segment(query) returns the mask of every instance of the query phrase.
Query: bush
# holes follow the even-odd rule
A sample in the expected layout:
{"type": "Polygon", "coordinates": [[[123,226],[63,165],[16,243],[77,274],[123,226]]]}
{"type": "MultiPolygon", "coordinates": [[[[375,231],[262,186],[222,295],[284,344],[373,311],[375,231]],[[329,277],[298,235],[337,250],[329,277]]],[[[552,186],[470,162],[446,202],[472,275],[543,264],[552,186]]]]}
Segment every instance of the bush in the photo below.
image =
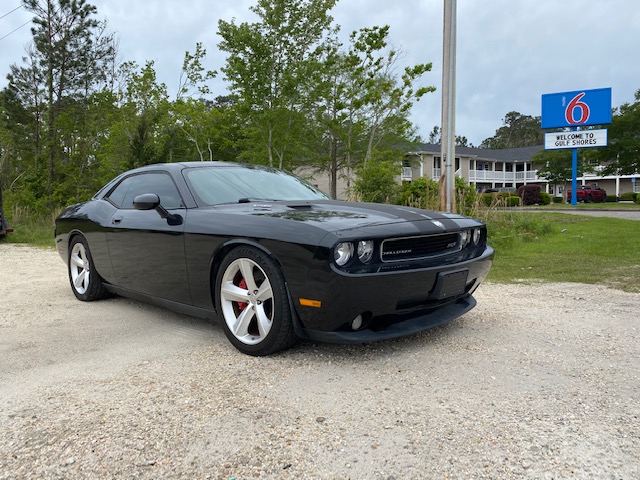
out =
{"type": "Polygon", "coordinates": [[[543,205],[549,205],[551,202],[551,195],[545,192],[540,192],[540,204],[543,205]]]}
{"type": "Polygon", "coordinates": [[[632,192],[625,192],[621,194],[620,199],[620,200],[625,201],[635,201],[636,197],[636,193],[632,192]]]}
{"type": "Polygon", "coordinates": [[[552,199],[553,203],[564,203],[564,198],[561,196],[553,196],[552,199]]]}
{"type": "Polygon", "coordinates": [[[438,182],[422,177],[400,186],[395,203],[417,208],[432,209],[439,209],[439,187],[438,182]]]}
{"type": "Polygon", "coordinates": [[[640,204],[640,194],[637,194],[636,196],[635,203],[636,203],[640,204]]]}
{"type": "Polygon", "coordinates": [[[396,161],[371,159],[356,170],[357,177],[355,180],[353,190],[363,202],[376,202],[383,203],[391,201],[395,195],[398,189],[396,178],[400,171],[400,164],[396,161]]]}
{"type": "Polygon", "coordinates": [[[611,203],[613,203],[618,201],[618,199],[616,195],[607,195],[606,198],[606,202],[611,203]]]}
{"type": "Polygon", "coordinates": [[[522,205],[533,205],[541,203],[541,189],[540,185],[523,185],[518,188],[518,195],[522,200],[522,205]]]}
{"type": "Polygon", "coordinates": [[[482,205],[487,207],[491,207],[495,202],[496,198],[495,194],[491,193],[481,193],[479,196],[479,200],[482,205]]]}
{"type": "Polygon", "coordinates": [[[520,197],[514,195],[506,198],[506,203],[508,207],[511,207],[520,206],[521,201],[520,197]]]}

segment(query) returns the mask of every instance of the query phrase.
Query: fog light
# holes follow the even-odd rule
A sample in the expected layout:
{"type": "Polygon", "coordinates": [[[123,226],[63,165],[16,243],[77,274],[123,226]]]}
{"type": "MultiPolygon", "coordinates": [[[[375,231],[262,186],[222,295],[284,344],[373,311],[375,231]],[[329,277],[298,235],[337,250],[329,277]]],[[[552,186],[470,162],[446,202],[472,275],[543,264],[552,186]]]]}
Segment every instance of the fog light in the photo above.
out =
{"type": "Polygon", "coordinates": [[[354,331],[357,330],[362,327],[363,321],[362,315],[358,315],[352,322],[351,327],[354,331]]]}

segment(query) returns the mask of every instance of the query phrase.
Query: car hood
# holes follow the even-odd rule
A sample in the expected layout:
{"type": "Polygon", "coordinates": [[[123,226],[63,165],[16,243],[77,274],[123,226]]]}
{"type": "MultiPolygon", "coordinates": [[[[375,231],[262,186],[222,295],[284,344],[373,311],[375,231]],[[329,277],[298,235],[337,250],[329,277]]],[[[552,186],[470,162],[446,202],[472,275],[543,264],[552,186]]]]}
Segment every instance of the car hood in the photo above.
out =
{"type": "Polygon", "coordinates": [[[233,204],[217,206],[217,210],[225,213],[275,218],[297,222],[316,227],[328,232],[347,232],[351,230],[377,226],[403,223],[428,222],[433,227],[428,230],[441,231],[459,227],[454,220],[464,218],[458,215],[454,215],[408,207],[394,205],[331,201],[273,202],[255,202],[240,204],[233,204]]]}

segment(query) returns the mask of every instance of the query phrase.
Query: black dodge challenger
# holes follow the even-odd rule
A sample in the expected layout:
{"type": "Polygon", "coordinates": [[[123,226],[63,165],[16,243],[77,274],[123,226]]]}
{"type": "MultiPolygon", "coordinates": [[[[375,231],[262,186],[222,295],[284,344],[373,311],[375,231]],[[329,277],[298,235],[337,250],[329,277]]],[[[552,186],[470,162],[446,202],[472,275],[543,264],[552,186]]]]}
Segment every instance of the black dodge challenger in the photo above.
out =
{"type": "Polygon", "coordinates": [[[472,218],[400,206],[334,201],[303,180],[277,169],[223,162],[192,162],[152,165],[123,173],[101,189],[91,200],[66,208],[56,220],[55,238],[58,252],[67,264],[72,292],[82,301],[95,301],[113,293],[152,303],[195,316],[220,319],[227,337],[238,350],[251,355],[266,355],[291,346],[299,338],[338,343],[360,343],[408,335],[451,321],[476,306],[472,294],[490,270],[494,251],[486,243],[486,226],[472,218]]]}

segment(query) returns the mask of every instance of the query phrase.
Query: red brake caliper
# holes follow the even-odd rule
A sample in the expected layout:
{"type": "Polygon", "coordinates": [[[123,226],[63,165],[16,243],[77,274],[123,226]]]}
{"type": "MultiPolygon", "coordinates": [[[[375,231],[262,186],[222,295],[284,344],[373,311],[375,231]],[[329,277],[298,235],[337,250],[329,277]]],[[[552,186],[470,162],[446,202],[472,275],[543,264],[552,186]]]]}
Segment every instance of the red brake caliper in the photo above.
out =
{"type": "MultiPolygon", "coordinates": [[[[247,303],[245,302],[237,302],[238,308],[241,312],[242,311],[247,307],[247,303]]],[[[243,289],[247,289],[247,284],[244,278],[242,278],[238,285],[239,287],[243,289]]]]}

